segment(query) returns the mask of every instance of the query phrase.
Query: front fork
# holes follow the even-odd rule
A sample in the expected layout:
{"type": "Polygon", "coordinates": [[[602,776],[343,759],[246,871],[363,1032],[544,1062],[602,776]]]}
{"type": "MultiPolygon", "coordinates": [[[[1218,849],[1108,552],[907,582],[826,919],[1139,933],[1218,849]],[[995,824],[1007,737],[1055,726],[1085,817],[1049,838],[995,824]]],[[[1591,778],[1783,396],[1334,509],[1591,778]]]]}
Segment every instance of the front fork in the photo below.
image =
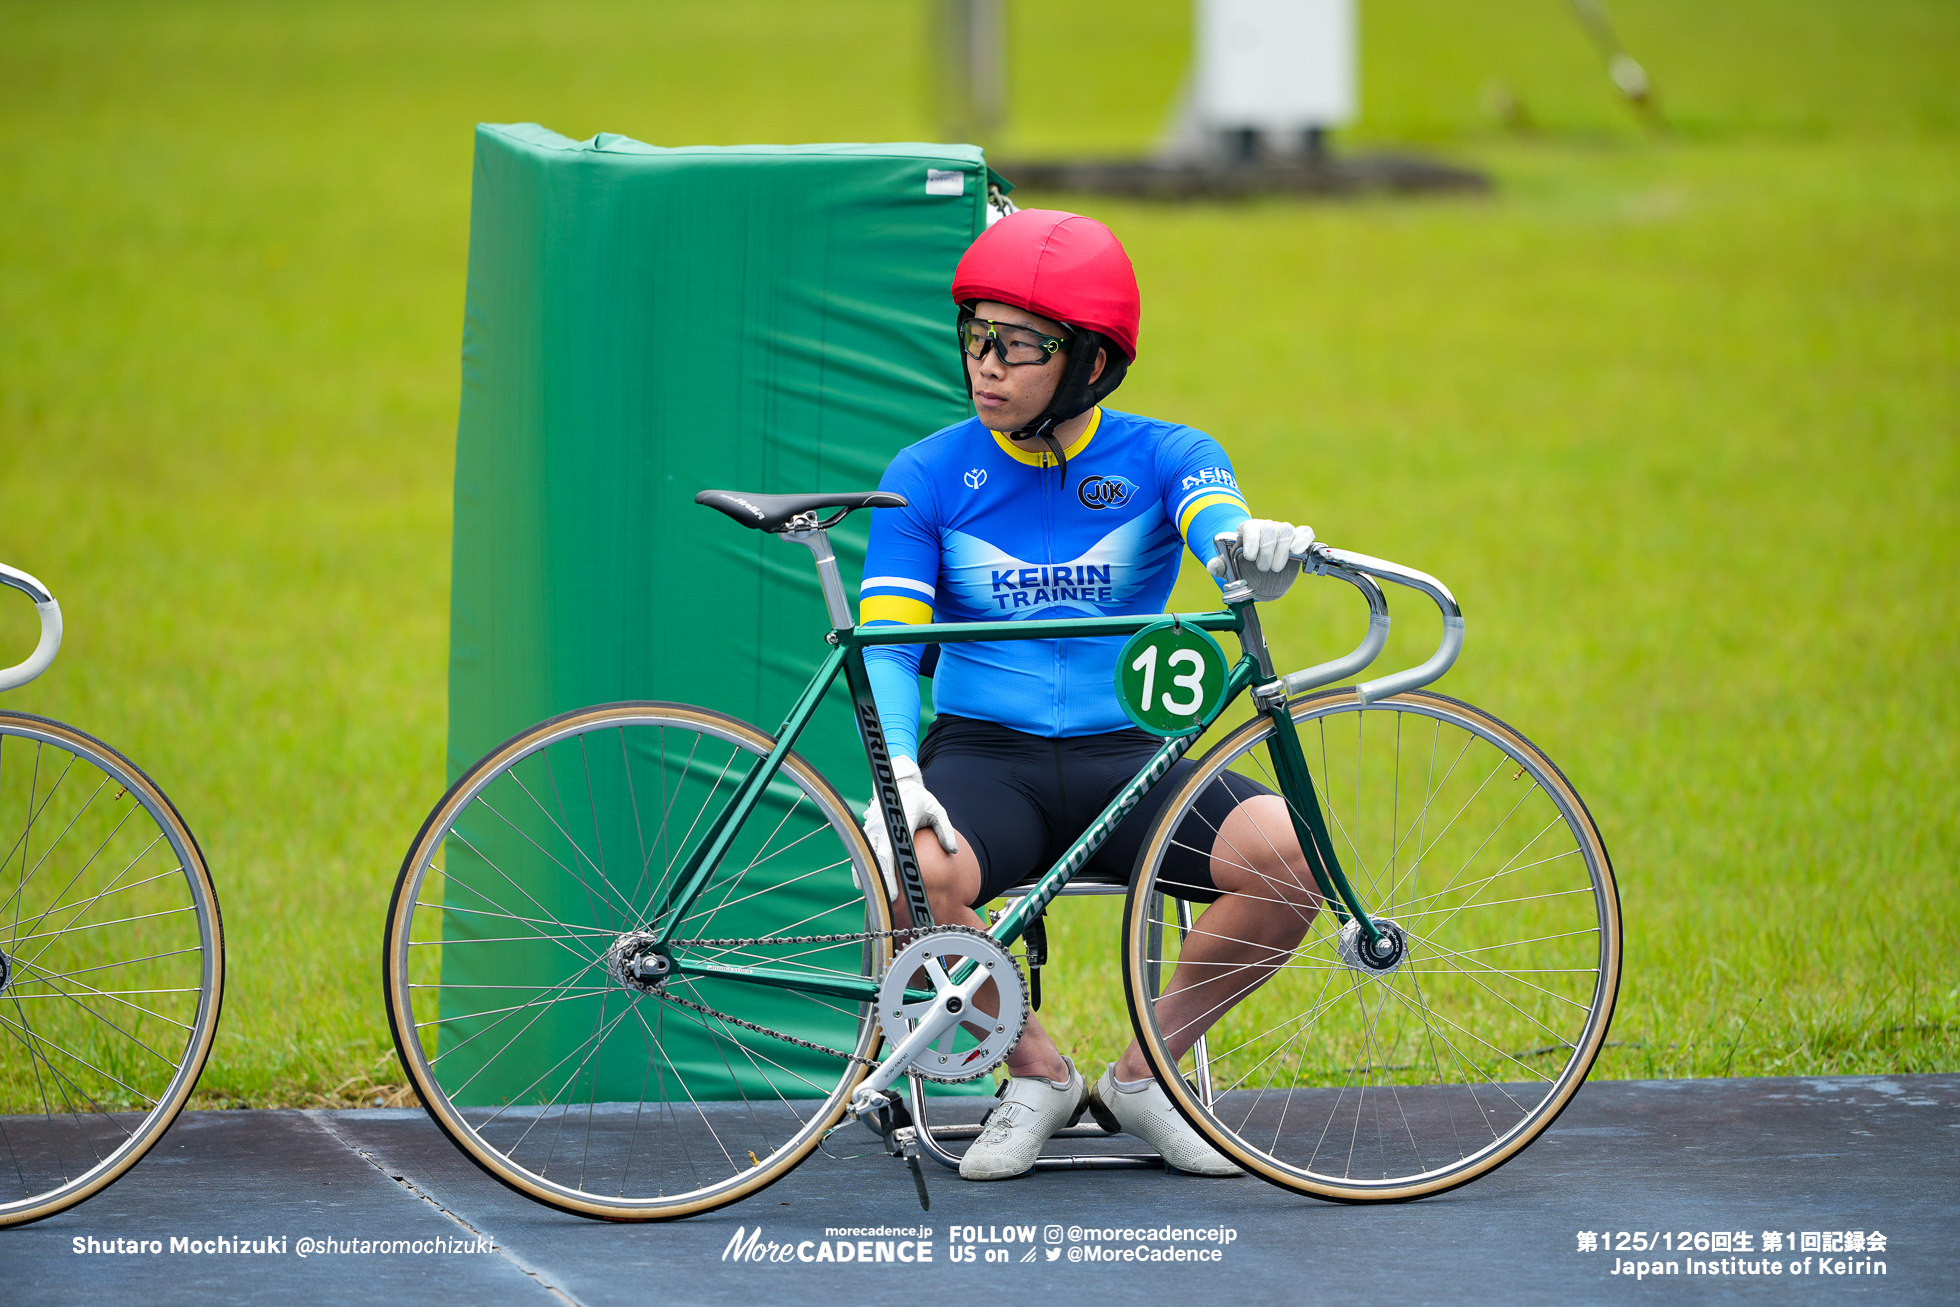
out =
{"type": "Polygon", "coordinates": [[[1382,933],[1360,902],[1340,865],[1291,714],[1283,684],[1275,675],[1249,585],[1233,576],[1226,584],[1224,599],[1241,617],[1240,638],[1245,654],[1255,662],[1260,676],[1251,693],[1257,708],[1274,724],[1268,750],[1297,839],[1322,896],[1344,927],[1352,918],[1369,948],[1384,951],[1382,933]]]}
{"type": "Polygon", "coordinates": [[[1343,925],[1352,917],[1371,949],[1383,939],[1378,927],[1360,903],[1338,860],[1283,690],[1275,683],[1272,687],[1275,703],[1264,711],[1275,727],[1268,747],[1297,838],[1322,895],[1343,925]]]}

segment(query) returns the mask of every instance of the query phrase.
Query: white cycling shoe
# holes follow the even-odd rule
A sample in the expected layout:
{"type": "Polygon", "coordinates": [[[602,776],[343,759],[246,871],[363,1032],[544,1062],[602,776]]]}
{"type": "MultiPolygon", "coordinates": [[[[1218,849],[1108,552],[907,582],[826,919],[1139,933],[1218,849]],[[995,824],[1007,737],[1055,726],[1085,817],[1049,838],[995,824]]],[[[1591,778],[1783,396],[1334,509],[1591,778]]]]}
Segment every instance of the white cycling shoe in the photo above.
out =
{"type": "Polygon", "coordinates": [[[1183,1119],[1155,1079],[1136,1089],[1121,1089],[1115,1084],[1113,1063],[1091,1090],[1091,1109],[1104,1129],[1115,1128],[1141,1139],[1157,1151],[1170,1169],[1200,1176],[1227,1177],[1244,1175],[1244,1171],[1211,1146],[1183,1119]]]}
{"type": "Polygon", "coordinates": [[[989,1111],[982,1133],[962,1158],[959,1169],[962,1179],[981,1181],[1013,1178],[1032,1170],[1045,1142],[1058,1130],[1076,1122],[1088,1105],[1089,1091],[1085,1078],[1070,1059],[1064,1059],[1071,1073],[1067,1088],[1059,1089],[1044,1077],[1012,1077],[1007,1083],[996,1106],[989,1111]]]}

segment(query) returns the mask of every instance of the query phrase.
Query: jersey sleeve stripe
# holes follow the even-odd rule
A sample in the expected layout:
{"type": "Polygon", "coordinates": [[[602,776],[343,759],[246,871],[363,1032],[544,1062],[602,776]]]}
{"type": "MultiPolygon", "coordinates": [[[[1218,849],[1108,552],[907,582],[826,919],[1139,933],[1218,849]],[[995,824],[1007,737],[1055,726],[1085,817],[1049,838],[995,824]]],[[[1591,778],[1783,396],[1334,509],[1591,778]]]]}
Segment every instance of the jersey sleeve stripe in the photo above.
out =
{"type": "Polygon", "coordinates": [[[860,605],[860,623],[887,622],[905,624],[927,624],[932,621],[933,611],[931,605],[918,600],[894,596],[870,596],[862,599],[860,605]]]}
{"type": "Polygon", "coordinates": [[[1178,529],[1181,536],[1187,536],[1191,522],[1203,509],[1216,505],[1230,505],[1246,508],[1245,502],[1240,495],[1227,491],[1216,491],[1198,495],[1179,510],[1178,529]]]}
{"type": "Polygon", "coordinates": [[[1231,495],[1238,503],[1243,503],[1242,494],[1235,485],[1223,484],[1202,485],[1186,494],[1178,503],[1171,516],[1176,519],[1182,520],[1184,513],[1194,500],[1209,495],[1231,495]]]}
{"type": "Polygon", "coordinates": [[[924,595],[929,599],[936,599],[936,591],[934,586],[909,578],[893,576],[866,577],[860,585],[860,595],[873,590],[897,588],[910,590],[924,595]]]}

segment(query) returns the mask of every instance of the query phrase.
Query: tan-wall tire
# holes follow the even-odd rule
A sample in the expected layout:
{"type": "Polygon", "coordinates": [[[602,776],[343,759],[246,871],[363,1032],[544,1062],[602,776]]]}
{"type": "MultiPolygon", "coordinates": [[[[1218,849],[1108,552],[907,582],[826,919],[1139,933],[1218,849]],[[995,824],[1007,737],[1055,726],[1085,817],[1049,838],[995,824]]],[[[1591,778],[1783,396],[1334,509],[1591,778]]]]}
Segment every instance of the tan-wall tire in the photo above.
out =
{"type": "MultiPolygon", "coordinates": [[[[525,1166],[483,1136],[437,1079],[423,1045],[414,1011],[409,948],[416,926],[419,892],[439,848],[471,805],[499,779],[545,750],[619,731],[622,758],[630,755],[625,731],[689,734],[726,748],[729,759],[764,757],[776,743],[766,733],[725,714],[687,705],[648,701],[600,705],[555,717],[511,738],[465,772],[430,814],[405,858],[388,916],[383,967],[389,1017],[401,1060],[432,1118],[479,1167],[514,1190],[559,1209],[594,1218],[627,1221],[671,1219],[696,1214],[751,1196],[795,1168],[841,1117],[850,1094],[867,1072],[861,1063],[835,1061],[835,1087],[770,1151],[755,1148],[754,1164],[684,1192],[630,1196],[596,1193],[525,1166]]],[[[875,862],[855,818],[834,787],[793,751],[786,756],[776,785],[790,784],[818,822],[811,829],[835,834],[834,859],[850,862],[866,931],[890,931],[890,908],[882,893],[861,893],[867,877],[876,885],[875,862]]],[[[850,1053],[863,1058],[875,1055],[880,1041],[875,1020],[863,1019],[850,1053]]],[[[859,974],[874,974],[890,956],[890,940],[882,938],[864,947],[859,974]]],[[[635,793],[649,820],[657,804],[635,793]]],[[[681,1010],[649,998],[668,1016],[681,1010]]],[[[684,773],[699,754],[686,753],[684,773]]],[[[782,925],[793,921],[786,906],[782,925]]]]}
{"type": "MultiPolygon", "coordinates": [[[[9,780],[8,745],[57,748],[93,767],[123,791],[110,798],[105,786],[96,796],[111,806],[133,795],[153,826],[142,827],[131,812],[112,836],[132,849],[159,838],[176,862],[167,872],[106,877],[94,896],[80,886],[109,843],[82,851],[96,855],[72,879],[49,871],[57,844],[75,835],[79,821],[60,830],[49,847],[36,842],[36,869],[65,885],[63,906],[47,914],[61,923],[25,933],[39,936],[19,946],[12,941],[12,911],[0,926],[0,949],[17,955],[8,994],[0,994],[0,1021],[9,1027],[10,1054],[32,1061],[25,1038],[48,1039],[47,1004],[35,1005],[43,1020],[31,1037],[27,1020],[16,1017],[34,980],[33,964],[58,949],[64,931],[86,932],[87,964],[95,982],[85,996],[98,1021],[104,1019],[118,960],[126,961],[131,975],[141,967],[175,966],[184,982],[172,992],[197,992],[188,1020],[167,1017],[165,1027],[184,1026],[181,1051],[158,1049],[159,1039],[141,1038],[163,1084],[134,1124],[101,1133],[123,1135],[95,1153],[92,1165],[50,1180],[47,1189],[33,1190],[32,1168],[10,1166],[10,1151],[32,1147],[33,1121],[13,1112],[0,1167],[23,1191],[0,1191],[0,1227],[26,1224],[56,1214],[99,1193],[127,1173],[162,1136],[187,1103],[208,1060],[221,1016],[225,969],[222,915],[208,867],[193,834],[170,800],[147,774],[113,747],[64,723],[26,713],[0,711],[0,786],[9,780]],[[190,917],[178,924],[172,958],[153,958],[154,946],[133,936],[148,923],[131,920],[129,933],[103,929],[92,914],[98,906],[131,918],[151,915],[111,906],[132,892],[144,892],[170,906],[149,905],[159,916],[190,917]],[[70,906],[91,898],[96,906],[72,912],[70,906]]],[[[62,1073],[60,1056],[52,1047],[43,1057],[56,1104],[64,1088],[72,1096],[86,1093],[86,1087],[62,1073]]],[[[0,902],[22,900],[36,877],[0,875],[0,902]]],[[[94,1119],[87,1109],[41,1113],[46,1129],[57,1116],[80,1125],[94,1119]]],[[[37,819],[47,822],[56,791],[41,791],[37,819]]],[[[137,1023],[126,1016],[104,1023],[138,1034],[137,1023]]],[[[134,998],[159,1004],[172,1000],[146,997],[139,986],[134,998]]],[[[34,997],[58,998],[58,990],[50,989],[34,997]]],[[[126,995],[117,1002],[135,1011],[126,995]]]]}
{"type": "MultiPolygon", "coordinates": [[[[1274,731],[1270,720],[1257,716],[1211,748],[1166,804],[1144,844],[1125,910],[1124,979],[1134,1028],[1156,1075],[1184,1118],[1247,1171],[1289,1189],[1340,1202],[1401,1201],[1441,1193],[1487,1173],[1519,1154],[1568,1105],[1603,1046],[1617,993],[1621,955],[1619,900],[1606,848],[1583,802],[1560,770],[1520,733],[1495,717],[1448,697],[1419,690],[1362,707],[1347,689],[1300,699],[1291,709],[1336,848],[1366,909],[1408,926],[1412,940],[1405,963],[1384,979],[1343,963],[1329,912],[1315,917],[1306,939],[1207,1039],[1221,1098],[1211,1108],[1186,1080],[1196,1059],[1174,1059],[1156,1020],[1150,984],[1174,960],[1167,945],[1152,951],[1152,913],[1164,938],[1160,869],[1182,817],[1207,784],[1233,764],[1247,773],[1274,731]],[[1446,727],[1462,740],[1460,758],[1501,761],[1461,811],[1496,812],[1526,777],[1532,782],[1511,811],[1529,810],[1557,836],[1534,853],[1497,864],[1487,850],[1524,840],[1525,827],[1505,833],[1510,816],[1495,822],[1482,845],[1464,842],[1478,871],[1437,886],[1444,868],[1403,871],[1395,864],[1432,832],[1398,831],[1399,806],[1378,845],[1398,849],[1385,869],[1356,854],[1356,842],[1381,826],[1380,804],[1369,804],[1370,786],[1385,784],[1399,801],[1408,786],[1401,731],[1392,734],[1395,768],[1384,769],[1366,722],[1380,728],[1432,722],[1439,742],[1446,727]],[[1360,1176],[1351,1142],[1343,1175],[1324,1158],[1336,1122],[1361,1139],[1368,1093],[1409,1128],[1398,1174],[1395,1149],[1382,1142],[1380,1175],[1360,1176]],[[1519,1076],[1541,1050],[1506,1049],[1522,1030],[1549,1040],[1559,1068],[1518,1093],[1492,1088],[1468,1070],[1482,1060],[1519,1076]],[[1269,1123],[1279,1095],[1327,1115],[1327,1130],[1311,1145],[1252,1136],[1251,1119],[1269,1123]],[[1432,1144],[1427,1114],[1482,1100],[1498,1101],[1486,1139],[1473,1129],[1432,1144]],[[1285,1023],[1236,1016],[1261,1001],[1277,1009],[1318,980],[1301,1019],[1313,1025],[1280,1039],[1285,1023]],[[1327,723],[1353,725],[1352,784],[1327,748],[1327,723]],[[1482,970],[1490,958],[1524,957],[1529,950],[1556,955],[1559,966],[1482,970]],[[1479,1006],[1499,1012],[1487,1049],[1460,1022],[1479,1006]],[[1479,885],[1506,882],[1526,891],[1514,905],[1478,902],[1479,885]],[[1430,1066],[1392,1060],[1422,1052],[1422,1039],[1472,1048],[1475,1055],[1428,1053],[1430,1066]],[[1475,936],[1468,951],[1453,949],[1445,935],[1466,917],[1475,936]],[[1542,918],[1563,928],[1534,940],[1527,922],[1542,918]],[[1296,1061],[1291,1073],[1276,1050],[1256,1069],[1252,1052],[1270,1046],[1296,1061]],[[1470,993],[1462,1008],[1435,1006],[1444,994],[1470,993]],[[1498,907],[1523,933],[1507,942],[1498,907]],[[1325,1069],[1309,1062],[1319,1046],[1333,1049],[1325,1069]],[[1338,1051],[1365,1050],[1343,1068],[1338,1051]],[[1247,1106],[1254,1084],[1267,1096],[1247,1106]]],[[[1453,824],[1429,844],[1437,859],[1458,851],[1453,824]]],[[[1460,793],[1452,772],[1428,798],[1460,793]]],[[[1254,775],[1277,790],[1276,777],[1254,775]]]]}

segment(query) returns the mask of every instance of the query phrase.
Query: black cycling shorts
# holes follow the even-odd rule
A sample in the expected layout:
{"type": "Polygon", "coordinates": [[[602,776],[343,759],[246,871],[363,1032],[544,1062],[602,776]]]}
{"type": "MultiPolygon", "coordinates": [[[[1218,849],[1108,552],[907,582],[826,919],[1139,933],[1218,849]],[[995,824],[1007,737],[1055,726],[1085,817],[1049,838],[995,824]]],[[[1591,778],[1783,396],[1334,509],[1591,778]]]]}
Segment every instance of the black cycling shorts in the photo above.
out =
{"type": "MultiPolygon", "coordinates": [[[[941,714],[922,741],[920,761],[925,785],[945,807],[961,839],[970,842],[982,870],[978,907],[1024,879],[1051,867],[1160,747],[1162,740],[1136,728],[1073,738],[1040,738],[981,720],[941,714]]],[[[1191,887],[1177,896],[1207,904],[1221,896],[1210,875],[1209,851],[1226,816],[1245,799],[1273,791],[1236,773],[1226,773],[1208,787],[1180,828],[1161,877],[1167,883],[1191,887]]],[[[1128,884],[1149,829],[1180,781],[1197,765],[1185,758],[1149,791],[1077,875],[1128,884]]]]}

